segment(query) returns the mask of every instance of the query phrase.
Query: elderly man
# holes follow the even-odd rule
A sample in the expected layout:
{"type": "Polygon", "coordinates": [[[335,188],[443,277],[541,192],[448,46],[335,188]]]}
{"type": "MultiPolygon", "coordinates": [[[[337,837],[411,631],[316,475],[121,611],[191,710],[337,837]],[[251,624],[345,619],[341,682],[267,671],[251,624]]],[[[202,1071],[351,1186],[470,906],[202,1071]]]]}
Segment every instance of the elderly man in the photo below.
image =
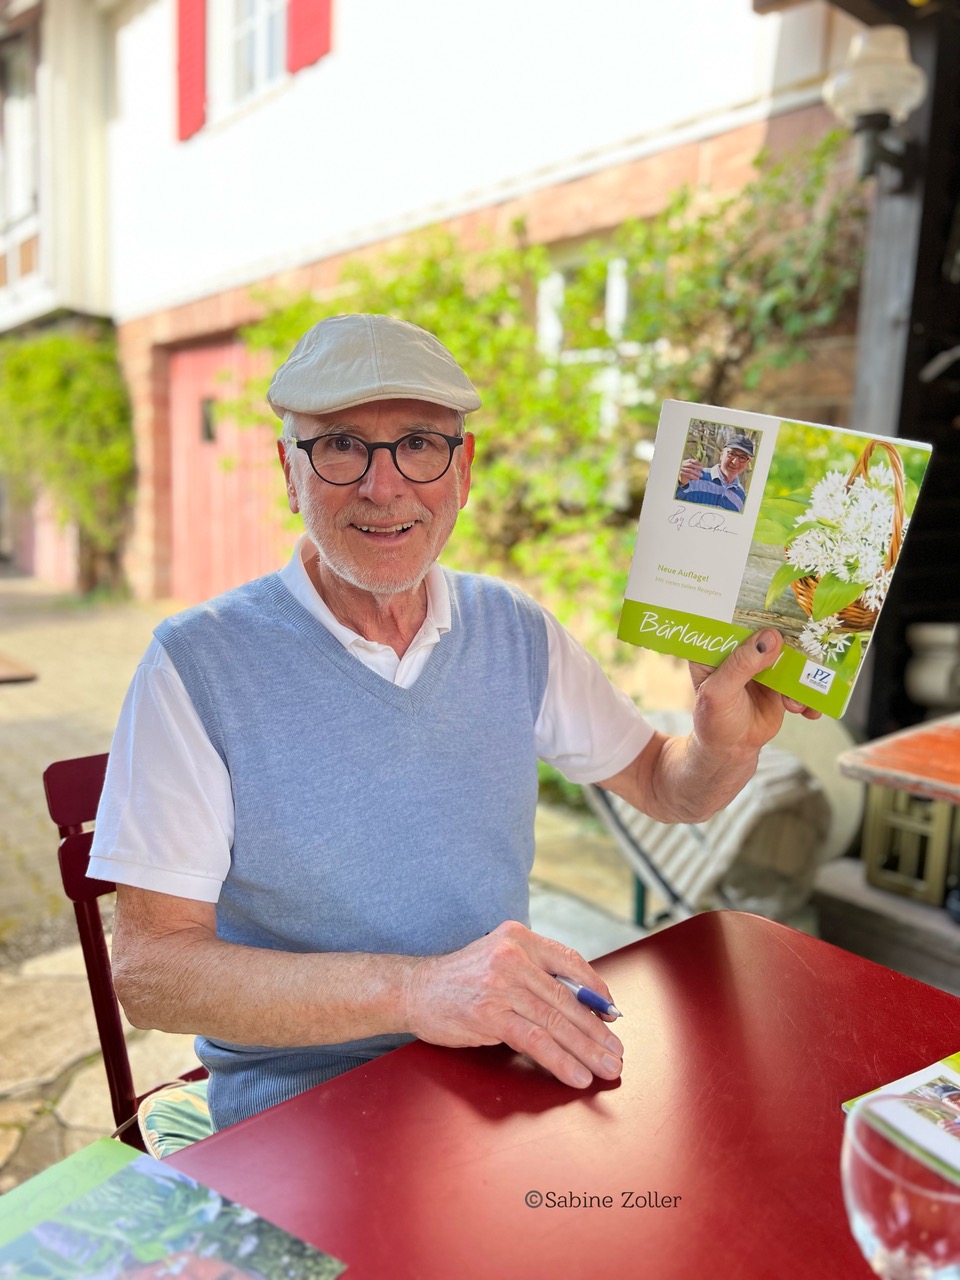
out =
{"type": "Polygon", "coordinates": [[[754,772],[759,749],[781,725],[785,702],[750,678],[776,660],[783,642],[775,631],[752,637],[718,669],[698,668],[695,731],[682,741],[655,733],[557,622],[524,594],[496,579],[442,570],[436,561],[469,494],[475,438],[463,426],[480,398],[449,352],[430,335],[395,318],[351,315],[324,321],[306,334],[273,378],[267,399],[284,424],[279,450],[290,508],[302,515],[306,532],[285,568],[163,622],[135,677],[115,734],[90,873],[119,883],[113,965],[118,993],[134,1025],[198,1034],[197,1052],[210,1071],[209,1102],[214,1123],[221,1128],[414,1037],[452,1047],[506,1043],[573,1087],[620,1076],[623,1048],[611,1029],[550,975],[561,974],[609,995],[603,980],[580,955],[526,928],[539,756],[577,781],[597,781],[664,821],[701,819],[727,802],[754,772]]]}
{"type": "Polygon", "coordinates": [[[722,449],[718,463],[708,469],[695,459],[684,459],[681,467],[678,486],[675,495],[676,499],[701,505],[707,505],[738,513],[743,511],[746,495],[742,480],[754,456],[754,444],[747,436],[735,436],[722,449]]]}

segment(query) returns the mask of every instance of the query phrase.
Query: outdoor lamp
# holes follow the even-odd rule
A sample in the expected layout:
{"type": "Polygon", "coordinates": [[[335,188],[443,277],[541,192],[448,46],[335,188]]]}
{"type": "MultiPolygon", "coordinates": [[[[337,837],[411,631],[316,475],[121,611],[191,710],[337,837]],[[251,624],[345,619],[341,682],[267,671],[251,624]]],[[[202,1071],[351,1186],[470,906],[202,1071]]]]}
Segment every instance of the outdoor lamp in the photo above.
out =
{"type": "Polygon", "coordinates": [[[887,133],[891,124],[898,125],[924,100],[927,87],[926,74],[910,59],[907,34],[904,28],[894,25],[882,25],[867,29],[853,38],[845,64],[824,82],[823,96],[828,108],[859,138],[859,177],[865,178],[876,174],[881,163],[898,171],[900,178],[893,190],[904,191],[910,186],[917,167],[918,148],[916,143],[887,133]]]}

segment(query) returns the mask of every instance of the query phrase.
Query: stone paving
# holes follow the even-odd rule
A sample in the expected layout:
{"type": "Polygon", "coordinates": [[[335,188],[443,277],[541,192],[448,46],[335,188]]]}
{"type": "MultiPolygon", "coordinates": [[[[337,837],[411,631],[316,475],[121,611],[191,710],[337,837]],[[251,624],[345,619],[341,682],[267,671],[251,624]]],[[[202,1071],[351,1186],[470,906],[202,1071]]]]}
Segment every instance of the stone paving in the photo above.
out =
{"type": "Polygon", "coordinates": [[[0,684],[0,871],[4,888],[0,911],[0,966],[60,942],[75,940],[72,912],[62,893],[55,855],[55,836],[44,803],[41,774],[51,760],[107,751],[125,690],[156,624],[172,610],[169,603],[84,604],[47,590],[32,579],[0,570],[0,653],[38,672],[35,682],[0,684]]]}
{"type": "MultiPolygon", "coordinates": [[[[35,682],[0,684],[0,926],[0,1194],[82,1146],[113,1131],[113,1120],[72,912],[61,890],[55,854],[56,833],[46,813],[41,784],[42,769],[55,759],[107,750],[125,690],[156,623],[175,607],[170,602],[82,604],[44,589],[39,583],[0,567],[0,654],[38,672],[35,682]]],[[[632,924],[632,876],[616,848],[593,821],[563,811],[540,808],[531,910],[534,926],[595,957],[639,936],[632,924]]],[[[171,1078],[195,1063],[191,1037],[128,1029],[133,1079],[144,1085],[171,1078]]]]}

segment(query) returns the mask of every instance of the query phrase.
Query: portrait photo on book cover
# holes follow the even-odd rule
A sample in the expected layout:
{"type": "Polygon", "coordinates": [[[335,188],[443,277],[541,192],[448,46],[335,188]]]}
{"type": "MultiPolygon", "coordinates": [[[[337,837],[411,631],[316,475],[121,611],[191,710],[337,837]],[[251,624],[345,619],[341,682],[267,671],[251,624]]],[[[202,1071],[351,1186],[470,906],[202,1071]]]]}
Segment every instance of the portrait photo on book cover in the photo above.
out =
{"type": "Polygon", "coordinates": [[[759,442],[759,432],[691,417],[676,486],[675,498],[679,501],[715,508],[728,513],[742,514],[749,490],[750,477],[759,442]]]}
{"type": "Polygon", "coordinates": [[[914,1112],[946,1133],[951,1137],[960,1141],[960,1092],[955,1081],[940,1075],[912,1089],[904,1097],[914,1112]],[[923,1104],[926,1099],[937,1105],[928,1109],[923,1104]]]}
{"type": "Polygon", "coordinates": [[[752,629],[771,624],[781,631],[788,645],[844,679],[851,679],[860,667],[889,587],[929,457],[926,449],[804,423],[783,422],[779,428],[733,620],[752,629]]]}

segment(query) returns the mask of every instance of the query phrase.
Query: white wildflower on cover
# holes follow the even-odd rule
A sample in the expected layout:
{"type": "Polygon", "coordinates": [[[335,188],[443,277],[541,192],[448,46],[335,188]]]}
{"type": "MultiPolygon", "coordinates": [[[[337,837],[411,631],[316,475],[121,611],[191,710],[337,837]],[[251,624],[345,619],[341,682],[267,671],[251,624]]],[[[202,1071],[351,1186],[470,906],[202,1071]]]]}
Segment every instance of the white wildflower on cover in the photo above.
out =
{"type": "Polygon", "coordinates": [[[868,481],[858,475],[849,486],[842,472],[828,471],[814,487],[808,509],[795,521],[798,526],[814,520],[827,523],[801,533],[789,545],[790,562],[805,573],[821,578],[830,572],[843,582],[864,582],[871,598],[870,607],[879,608],[891,580],[885,564],[892,533],[894,517],[893,475],[887,464],[877,464],[868,481]]]}
{"type": "MultiPolygon", "coordinates": [[[[894,572],[886,565],[895,521],[894,474],[887,463],[877,462],[866,478],[858,475],[851,483],[841,471],[827,471],[813,488],[806,511],[794,520],[796,528],[812,522],[815,526],[800,533],[786,546],[790,562],[806,576],[822,579],[830,573],[843,582],[864,584],[858,601],[867,609],[880,611],[894,572]]],[[[837,613],[819,621],[809,620],[799,635],[800,650],[820,662],[839,662],[851,644],[852,636],[837,613]]]]}
{"type": "Polygon", "coordinates": [[[819,621],[810,620],[801,631],[799,641],[801,649],[810,656],[820,661],[841,658],[852,639],[852,634],[835,630],[841,625],[839,615],[835,614],[819,621]]]}
{"type": "Polygon", "coordinates": [[[862,599],[866,607],[879,610],[884,600],[893,576],[893,569],[882,569],[875,581],[871,583],[863,593],[862,599]]]}
{"type": "Polygon", "coordinates": [[[843,515],[846,497],[846,481],[841,472],[829,471],[817,482],[812,491],[808,510],[795,520],[798,525],[812,518],[839,521],[843,515]]]}

